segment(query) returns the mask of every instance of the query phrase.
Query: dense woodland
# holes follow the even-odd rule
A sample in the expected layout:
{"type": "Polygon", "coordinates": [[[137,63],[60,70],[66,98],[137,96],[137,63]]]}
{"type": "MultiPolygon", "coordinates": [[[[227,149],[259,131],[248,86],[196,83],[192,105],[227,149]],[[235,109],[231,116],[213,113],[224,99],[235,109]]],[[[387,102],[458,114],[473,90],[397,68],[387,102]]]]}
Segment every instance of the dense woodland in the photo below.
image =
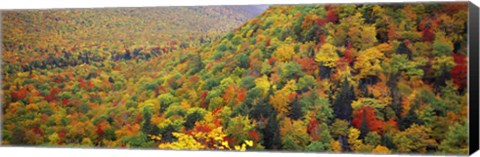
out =
{"type": "Polygon", "coordinates": [[[258,151],[262,150],[371,153],[411,153],[466,154],[468,150],[467,95],[467,3],[380,4],[290,5],[274,5],[256,16],[255,12],[262,9],[236,6],[228,8],[193,7],[85,10],[13,11],[2,13],[2,78],[3,144],[17,145],[87,147],[223,150],[258,151]]]}

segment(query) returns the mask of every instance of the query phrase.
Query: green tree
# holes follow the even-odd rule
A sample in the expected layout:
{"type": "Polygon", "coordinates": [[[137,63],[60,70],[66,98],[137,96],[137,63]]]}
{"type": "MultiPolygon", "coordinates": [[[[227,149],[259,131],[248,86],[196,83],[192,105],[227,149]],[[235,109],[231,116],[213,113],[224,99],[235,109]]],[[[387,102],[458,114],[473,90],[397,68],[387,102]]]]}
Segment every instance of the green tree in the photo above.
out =
{"type": "Polygon", "coordinates": [[[424,153],[427,152],[427,147],[436,147],[437,145],[436,141],[430,136],[431,130],[431,129],[421,125],[413,124],[411,127],[402,132],[395,134],[393,138],[393,142],[395,145],[397,149],[396,150],[401,153],[416,152],[424,153]]]}
{"type": "Polygon", "coordinates": [[[335,120],[331,126],[330,127],[333,138],[338,138],[340,136],[347,136],[349,131],[349,123],[347,121],[339,119],[335,119],[335,120]]]}
{"type": "Polygon", "coordinates": [[[333,110],[336,118],[338,118],[343,120],[350,121],[351,120],[352,110],[353,110],[351,105],[353,100],[355,99],[355,95],[354,93],[353,86],[349,85],[347,78],[345,78],[340,89],[340,93],[338,93],[335,100],[333,104],[333,110]]]}
{"type": "Polygon", "coordinates": [[[449,127],[449,131],[446,134],[446,139],[442,141],[439,147],[439,150],[444,153],[453,154],[468,154],[469,147],[468,146],[468,126],[466,122],[462,122],[460,123],[456,123],[456,124],[449,127]]]}

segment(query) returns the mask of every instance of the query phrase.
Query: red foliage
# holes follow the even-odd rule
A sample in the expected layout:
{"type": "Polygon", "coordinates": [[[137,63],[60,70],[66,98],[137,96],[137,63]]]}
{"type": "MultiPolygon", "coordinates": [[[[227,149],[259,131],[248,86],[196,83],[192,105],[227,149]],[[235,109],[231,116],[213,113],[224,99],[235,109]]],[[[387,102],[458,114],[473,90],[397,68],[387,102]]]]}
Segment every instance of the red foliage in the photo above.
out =
{"type": "Polygon", "coordinates": [[[231,148],[231,144],[237,144],[237,141],[231,137],[230,136],[226,136],[225,138],[224,136],[224,141],[227,141],[230,145],[231,148]]]}
{"type": "Polygon", "coordinates": [[[290,101],[292,101],[296,98],[297,94],[296,92],[293,92],[289,94],[288,97],[290,101]]]}
{"type": "Polygon", "coordinates": [[[467,67],[467,59],[465,55],[459,54],[451,54],[453,55],[456,66],[453,67],[450,73],[451,73],[453,80],[454,84],[461,89],[465,88],[467,84],[467,72],[468,74],[467,67]]]}
{"type": "Polygon", "coordinates": [[[238,101],[243,102],[245,100],[246,96],[246,91],[242,91],[238,93],[237,96],[237,100],[240,100],[238,101]]]}
{"type": "Polygon", "coordinates": [[[167,53],[168,51],[169,50],[165,47],[163,48],[162,49],[163,53],[167,53]]]}
{"type": "Polygon", "coordinates": [[[60,139],[62,139],[66,138],[66,134],[65,131],[62,131],[58,132],[58,135],[60,139]]]}
{"type": "Polygon", "coordinates": [[[272,58],[269,58],[268,62],[271,66],[274,62],[275,64],[276,59],[274,57],[270,57],[272,58]]]}
{"type": "Polygon", "coordinates": [[[28,92],[26,87],[23,87],[16,91],[14,91],[11,93],[11,97],[12,97],[14,101],[21,100],[25,99],[28,93],[28,92]]]}
{"type": "Polygon", "coordinates": [[[314,138],[313,139],[313,140],[317,140],[320,139],[320,131],[319,124],[315,117],[313,115],[312,118],[309,122],[307,128],[307,133],[309,133],[310,137],[314,138]]]}
{"type": "Polygon", "coordinates": [[[252,138],[253,138],[254,141],[257,142],[260,140],[259,133],[255,130],[253,130],[249,132],[248,135],[252,138]]]}
{"type": "Polygon", "coordinates": [[[390,119],[388,120],[390,121],[385,122],[384,126],[387,127],[389,126],[395,128],[397,127],[397,122],[392,118],[390,119]]]}
{"type": "Polygon", "coordinates": [[[344,51],[344,56],[343,58],[349,63],[353,62],[354,59],[352,53],[352,48],[349,48],[344,51]]]}
{"type": "Polygon", "coordinates": [[[196,125],[194,129],[196,133],[197,132],[203,132],[207,133],[212,131],[212,130],[209,126],[205,125],[197,125],[197,127],[196,125]]]}
{"type": "Polygon", "coordinates": [[[319,44],[322,45],[325,43],[327,36],[325,34],[321,34],[319,38],[319,44]]]}
{"type": "Polygon", "coordinates": [[[327,22],[327,20],[323,18],[319,18],[316,22],[317,25],[321,27],[324,27],[327,22]]]}
{"type": "Polygon", "coordinates": [[[391,28],[388,30],[387,36],[388,35],[389,40],[395,40],[399,36],[395,29],[391,28]]]}
{"type": "Polygon", "coordinates": [[[208,104],[206,103],[206,99],[205,101],[207,94],[208,96],[208,91],[203,92],[200,96],[201,102],[200,106],[203,108],[208,108],[208,104]]]}
{"type": "Polygon", "coordinates": [[[67,98],[63,98],[62,100],[62,104],[65,106],[69,105],[69,102],[67,98]]]}
{"type": "Polygon", "coordinates": [[[218,107],[214,109],[212,113],[213,117],[214,116],[219,113],[222,109],[222,107],[218,107]]]}
{"type": "Polygon", "coordinates": [[[316,70],[318,69],[318,65],[317,64],[313,58],[301,58],[303,59],[298,59],[297,61],[298,63],[307,74],[314,75],[316,70]]]}
{"type": "Polygon", "coordinates": [[[381,134],[382,128],[384,128],[384,122],[379,120],[375,114],[375,110],[373,107],[369,106],[364,106],[359,109],[355,110],[354,110],[353,114],[355,115],[353,119],[352,120],[352,125],[357,128],[359,129],[361,126],[362,121],[364,112],[365,112],[365,120],[370,131],[374,131],[380,134],[381,134]]]}
{"type": "Polygon", "coordinates": [[[93,88],[94,86],[94,84],[93,83],[89,81],[87,84],[89,88],[93,88]]]}
{"type": "Polygon", "coordinates": [[[97,135],[102,136],[104,133],[104,129],[103,129],[99,126],[98,125],[96,132],[97,135]]]}
{"type": "Polygon", "coordinates": [[[326,18],[327,22],[337,23],[338,22],[338,18],[337,14],[335,10],[329,10],[326,15],[326,18]]]}
{"type": "Polygon", "coordinates": [[[422,37],[424,41],[433,42],[435,38],[435,36],[434,32],[429,29],[425,29],[424,31],[423,29],[422,36],[422,37]]]}
{"type": "Polygon", "coordinates": [[[54,97],[50,95],[44,96],[44,98],[49,102],[53,101],[54,99],[54,97]]]}
{"type": "Polygon", "coordinates": [[[44,135],[43,131],[42,130],[39,126],[35,126],[31,129],[33,130],[35,134],[42,136],[44,135]]]}

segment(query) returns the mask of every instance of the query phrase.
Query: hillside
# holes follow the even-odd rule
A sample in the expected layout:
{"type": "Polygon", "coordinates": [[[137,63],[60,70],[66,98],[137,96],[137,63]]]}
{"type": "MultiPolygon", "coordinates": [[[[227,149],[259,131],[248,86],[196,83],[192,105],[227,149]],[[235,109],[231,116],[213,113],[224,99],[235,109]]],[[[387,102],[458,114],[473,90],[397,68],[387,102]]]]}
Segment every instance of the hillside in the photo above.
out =
{"type": "Polygon", "coordinates": [[[401,5],[373,4],[363,5],[275,5],[219,38],[205,44],[188,47],[147,60],[108,61],[49,70],[40,69],[12,74],[4,84],[4,125],[2,137],[4,144],[20,144],[54,146],[66,146],[183,149],[268,150],[330,152],[466,154],[468,150],[466,74],[467,70],[466,3],[421,3],[401,5]]]}
{"type": "Polygon", "coordinates": [[[210,7],[168,7],[146,8],[116,8],[96,9],[44,10],[8,11],[2,12],[2,46],[3,50],[2,57],[5,64],[3,64],[7,72],[26,71],[36,68],[45,68],[73,66],[83,63],[94,62],[100,62],[105,60],[138,59],[146,60],[164,53],[209,42],[234,28],[239,26],[244,22],[258,14],[261,10],[254,6],[240,6],[236,7],[224,6],[212,6],[210,7]]]}

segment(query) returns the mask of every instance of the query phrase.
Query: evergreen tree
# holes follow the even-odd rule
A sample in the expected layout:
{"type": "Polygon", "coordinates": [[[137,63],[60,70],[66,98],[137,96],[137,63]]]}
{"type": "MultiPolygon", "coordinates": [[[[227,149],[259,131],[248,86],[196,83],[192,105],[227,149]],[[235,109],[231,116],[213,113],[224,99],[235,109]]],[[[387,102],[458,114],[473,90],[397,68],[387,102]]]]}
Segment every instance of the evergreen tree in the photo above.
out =
{"type": "Polygon", "coordinates": [[[369,131],[368,123],[367,121],[366,112],[364,108],[363,111],[361,124],[359,130],[360,128],[360,139],[362,139],[366,136],[369,131]]]}
{"type": "Polygon", "coordinates": [[[303,117],[302,105],[298,100],[296,97],[292,103],[291,103],[290,107],[289,114],[288,114],[290,118],[294,119],[292,120],[297,120],[303,117]]]}
{"type": "Polygon", "coordinates": [[[343,80],[343,85],[334,102],[333,105],[334,112],[335,118],[346,120],[350,122],[351,120],[352,108],[351,104],[355,97],[353,86],[350,86],[346,77],[344,81],[343,80]]]}
{"type": "Polygon", "coordinates": [[[399,124],[399,128],[400,130],[404,130],[408,128],[413,124],[423,125],[423,121],[419,119],[419,118],[416,112],[414,111],[416,107],[412,107],[405,116],[400,119],[399,124]]]}
{"type": "Polygon", "coordinates": [[[254,106],[254,107],[250,115],[250,116],[260,122],[261,125],[256,129],[263,135],[263,141],[262,145],[267,149],[280,149],[281,147],[280,133],[279,126],[278,122],[276,118],[277,117],[277,113],[273,108],[272,106],[264,102],[261,102],[254,106]]]}

